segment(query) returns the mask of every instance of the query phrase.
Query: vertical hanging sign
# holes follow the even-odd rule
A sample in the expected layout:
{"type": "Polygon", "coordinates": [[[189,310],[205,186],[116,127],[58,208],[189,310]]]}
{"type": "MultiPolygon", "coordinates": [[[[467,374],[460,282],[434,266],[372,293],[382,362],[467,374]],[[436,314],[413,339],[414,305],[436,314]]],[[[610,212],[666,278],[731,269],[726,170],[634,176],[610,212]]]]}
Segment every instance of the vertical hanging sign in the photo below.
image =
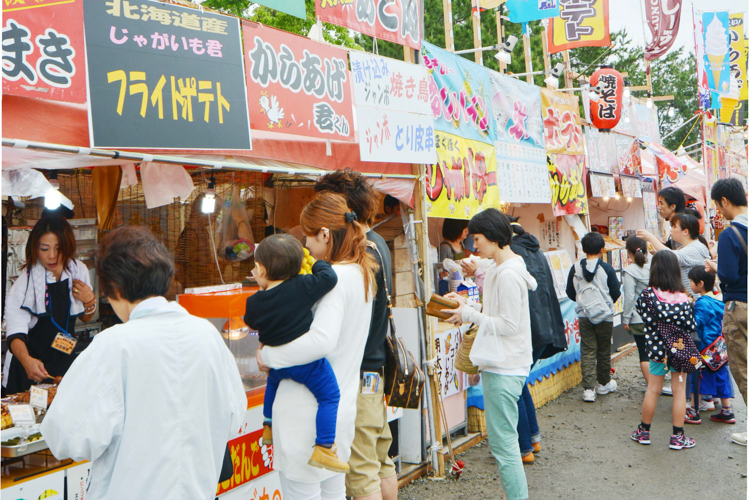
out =
{"type": "Polygon", "coordinates": [[[552,54],[573,48],[588,46],[610,46],[609,13],[609,0],[560,0],[560,16],[552,19],[548,33],[548,41],[549,53],[552,54]]]}

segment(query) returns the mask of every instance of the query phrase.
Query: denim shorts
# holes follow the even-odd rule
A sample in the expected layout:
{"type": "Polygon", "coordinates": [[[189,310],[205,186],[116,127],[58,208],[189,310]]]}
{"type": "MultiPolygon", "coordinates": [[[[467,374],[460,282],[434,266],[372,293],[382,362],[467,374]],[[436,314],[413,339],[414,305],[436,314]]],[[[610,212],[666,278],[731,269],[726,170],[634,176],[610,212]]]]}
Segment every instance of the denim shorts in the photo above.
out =
{"type": "MultiPolygon", "coordinates": [[[[665,376],[667,373],[667,367],[665,363],[661,362],[649,361],[649,373],[656,376],[665,376]]],[[[669,371],[676,372],[676,370],[669,366],[669,371]]]]}

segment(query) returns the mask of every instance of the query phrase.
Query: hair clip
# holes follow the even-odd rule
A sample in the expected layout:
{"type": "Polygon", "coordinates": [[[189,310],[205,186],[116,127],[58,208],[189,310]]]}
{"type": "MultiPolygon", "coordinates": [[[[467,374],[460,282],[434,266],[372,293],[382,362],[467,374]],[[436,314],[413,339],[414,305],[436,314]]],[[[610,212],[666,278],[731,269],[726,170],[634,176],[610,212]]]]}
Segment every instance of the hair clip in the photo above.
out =
{"type": "Polygon", "coordinates": [[[347,223],[353,223],[354,221],[358,221],[358,217],[357,217],[356,213],[352,212],[348,212],[346,213],[345,214],[345,218],[347,223]]]}

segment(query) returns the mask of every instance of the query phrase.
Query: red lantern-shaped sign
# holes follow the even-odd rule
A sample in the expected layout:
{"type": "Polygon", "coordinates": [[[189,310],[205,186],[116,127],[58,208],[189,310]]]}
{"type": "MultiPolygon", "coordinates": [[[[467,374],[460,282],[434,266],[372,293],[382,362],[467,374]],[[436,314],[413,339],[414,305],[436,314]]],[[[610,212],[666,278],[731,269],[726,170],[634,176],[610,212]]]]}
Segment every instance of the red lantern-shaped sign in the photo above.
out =
{"type": "Polygon", "coordinates": [[[621,117],[623,105],[623,95],[624,85],[623,78],[620,72],[608,66],[603,66],[593,73],[590,79],[591,90],[598,96],[598,99],[590,99],[590,114],[591,120],[594,126],[601,130],[609,130],[614,128],[619,122],[621,117]]]}

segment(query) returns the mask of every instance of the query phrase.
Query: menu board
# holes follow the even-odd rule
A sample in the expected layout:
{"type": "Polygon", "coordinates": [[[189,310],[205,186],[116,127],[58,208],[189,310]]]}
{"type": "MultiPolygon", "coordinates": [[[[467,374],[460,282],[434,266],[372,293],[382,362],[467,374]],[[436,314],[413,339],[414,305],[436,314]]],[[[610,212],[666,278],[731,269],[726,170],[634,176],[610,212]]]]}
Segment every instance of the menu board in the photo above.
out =
{"type": "Polygon", "coordinates": [[[569,253],[565,250],[546,252],[544,254],[548,261],[553,278],[558,299],[561,300],[567,297],[566,289],[568,276],[573,265],[569,253]]]}

